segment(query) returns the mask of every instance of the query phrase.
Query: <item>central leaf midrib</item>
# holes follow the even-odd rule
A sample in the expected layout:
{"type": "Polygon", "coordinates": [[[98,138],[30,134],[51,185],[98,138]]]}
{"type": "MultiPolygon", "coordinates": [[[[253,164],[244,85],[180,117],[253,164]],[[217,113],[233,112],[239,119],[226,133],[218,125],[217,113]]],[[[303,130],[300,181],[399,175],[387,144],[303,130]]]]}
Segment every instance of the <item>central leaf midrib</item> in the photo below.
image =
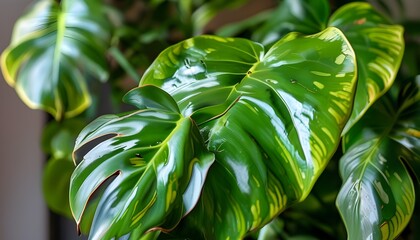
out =
{"type": "MultiPolygon", "coordinates": [[[[144,172],[150,171],[150,167],[151,169],[155,164],[153,163],[157,162],[156,158],[161,155],[161,153],[167,144],[172,138],[172,136],[178,132],[177,130],[182,127],[184,122],[190,120],[187,118],[185,118],[181,116],[179,120],[176,123],[176,125],[171,132],[161,143],[154,146],[154,147],[158,147],[158,149],[151,159],[146,165],[142,175],[134,185],[135,186],[137,186],[142,182],[145,175],[144,172]]],[[[133,194],[135,188],[133,188],[130,192],[129,197],[133,194]]],[[[145,208],[141,210],[141,211],[145,210],[145,208]]],[[[115,217],[113,221],[114,223],[115,221],[115,217]]],[[[155,175],[157,175],[156,173],[155,171],[155,175]]],[[[121,214],[122,212],[118,213],[121,214]]],[[[146,212],[148,211],[147,209],[146,212]]]]}
{"type": "Polygon", "coordinates": [[[379,151],[379,148],[383,141],[388,137],[389,137],[389,133],[393,130],[398,120],[401,113],[401,109],[399,109],[395,114],[391,114],[392,119],[392,123],[390,124],[388,128],[385,129],[383,133],[378,136],[378,137],[370,139],[369,141],[373,141],[377,138],[377,142],[374,145],[374,146],[369,149],[366,153],[367,155],[366,159],[370,159],[364,163],[359,175],[357,178],[359,180],[357,188],[359,192],[360,190],[361,192],[361,181],[363,180],[363,176],[365,176],[366,168],[367,170],[368,165],[373,165],[373,160],[375,160],[371,157],[377,152],[375,151],[379,151]]]}
{"type": "MultiPolygon", "coordinates": [[[[66,14],[64,10],[59,7],[58,6],[57,15],[57,25],[56,42],[53,55],[52,70],[52,81],[56,84],[58,84],[60,71],[60,64],[61,60],[62,52],[61,52],[65,34],[65,20],[66,14]]],[[[59,120],[64,116],[63,109],[64,108],[63,103],[60,97],[55,97],[56,115],[57,115],[59,120]]],[[[60,94],[57,88],[54,92],[54,96],[55,95],[59,96],[60,94]]]]}
{"type": "MultiPolygon", "coordinates": [[[[138,186],[140,182],[142,182],[144,178],[144,172],[150,171],[150,168],[154,166],[154,162],[156,161],[156,156],[160,155],[163,150],[165,145],[169,142],[172,137],[183,124],[184,122],[189,120],[186,118],[181,117],[176,123],[175,127],[168,136],[168,137],[164,139],[161,143],[154,146],[155,147],[159,147],[158,151],[156,152],[150,161],[148,161],[147,165],[141,169],[144,169],[143,172],[138,180],[134,185],[134,186],[138,186]]],[[[111,225],[115,223],[118,218],[114,218],[110,224],[111,225]]],[[[135,188],[134,188],[130,191],[129,195],[130,197],[133,193],[135,188]]],[[[117,214],[119,215],[124,214],[124,210],[122,210],[117,214]]],[[[136,113],[141,112],[141,110],[140,110],[128,115],[130,115],[131,116],[136,113]]],[[[80,220],[83,216],[84,210],[80,215],[80,220]]],[[[123,119],[128,117],[124,116],[123,119]]],[[[118,119],[121,120],[121,118],[118,119]]]]}

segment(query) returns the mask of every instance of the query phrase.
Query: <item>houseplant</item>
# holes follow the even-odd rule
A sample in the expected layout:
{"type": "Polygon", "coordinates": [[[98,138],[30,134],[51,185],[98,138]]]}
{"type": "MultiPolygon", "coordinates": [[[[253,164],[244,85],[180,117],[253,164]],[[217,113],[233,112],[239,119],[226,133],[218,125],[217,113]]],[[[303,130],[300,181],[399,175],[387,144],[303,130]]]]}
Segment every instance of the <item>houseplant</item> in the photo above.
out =
{"type": "MultiPolygon", "coordinates": [[[[124,96],[124,100],[138,110],[100,117],[88,125],[80,134],[75,146],[74,157],[77,166],[71,178],[70,205],[78,225],[94,239],[129,238],[166,238],[183,237],[215,239],[242,238],[267,224],[288,207],[304,200],[308,195],[342,141],[344,154],[340,160],[340,172],[344,182],[337,199],[337,205],[348,231],[348,239],[385,239],[397,237],[407,224],[414,210],[414,184],[409,172],[418,175],[419,79],[398,81],[389,92],[399,67],[404,47],[401,27],[392,24],[367,3],[355,3],[344,6],[329,16],[327,1],[285,1],[276,11],[283,12],[263,21],[260,33],[255,35],[267,46],[245,39],[200,36],[182,41],[164,50],[143,75],[139,85],[124,96]],[[380,125],[376,122],[379,115],[383,120],[380,125]],[[278,30],[270,27],[280,22],[278,30]]],[[[18,30],[13,45],[2,54],[3,69],[11,84],[17,77],[17,90],[26,94],[25,72],[38,64],[35,57],[44,54],[35,52],[28,62],[22,51],[31,41],[43,41],[30,35],[40,29],[18,30]]],[[[70,94],[67,100],[46,99],[56,108],[46,108],[59,119],[72,116],[84,103],[69,104],[73,98],[70,94]]],[[[62,1],[65,16],[82,5],[89,9],[84,16],[96,26],[103,26],[88,14],[94,7],[82,1],[62,1]]],[[[280,222],[275,220],[253,236],[264,238],[277,231],[280,222]]],[[[83,57],[92,73],[102,76],[103,64],[93,64],[95,54],[83,57]]],[[[52,73],[69,73],[77,76],[53,76],[56,84],[81,78],[80,74],[63,71],[59,68],[52,73]]],[[[66,36],[64,25],[79,23],[70,17],[65,21],[57,21],[57,36],[66,36]]],[[[66,96],[70,86],[83,90],[85,85],[65,83],[66,90],[56,96],[66,96]]],[[[130,64],[120,58],[120,64],[130,71],[130,64]]],[[[98,48],[105,44],[90,43],[98,48]]],[[[39,85],[40,92],[45,91],[44,85],[39,85]]],[[[286,232],[280,227],[279,235],[286,232]]]]}

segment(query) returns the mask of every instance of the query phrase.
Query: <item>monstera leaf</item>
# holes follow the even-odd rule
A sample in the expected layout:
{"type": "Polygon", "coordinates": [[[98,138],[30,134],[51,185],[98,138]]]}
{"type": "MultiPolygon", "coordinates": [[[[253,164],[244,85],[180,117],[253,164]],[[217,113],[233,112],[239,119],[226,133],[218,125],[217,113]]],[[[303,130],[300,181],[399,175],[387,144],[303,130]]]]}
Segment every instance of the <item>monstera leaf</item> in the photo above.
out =
{"type": "Polygon", "coordinates": [[[334,26],[342,30],[352,46],[357,56],[358,76],[357,90],[352,114],[345,128],[344,132],[346,132],[360,119],[370,106],[388,90],[392,84],[398,71],[404,51],[403,27],[397,25],[393,25],[384,17],[380,14],[368,3],[352,3],[344,6],[336,11],[330,18],[329,26],[334,26]]]}
{"type": "Polygon", "coordinates": [[[410,172],[419,180],[420,170],[420,76],[414,81],[410,82],[402,87],[398,98],[387,94],[374,104],[365,115],[349,132],[344,139],[345,154],[340,161],[340,172],[344,181],[337,200],[337,205],[346,225],[349,239],[395,239],[405,227],[409,221],[413,212],[415,199],[414,187],[410,172]]]}
{"type": "Polygon", "coordinates": [[[175,102],[168,94],[153,86],[147,86],[130,91],[123,99],[140,110],[118,115],[107,115],[99,118],[87,126],[80,134],[76,142],[75,151],[75,160],[78,164],[72,176],[70,188],[70,205],[75,219],[79,225],[82,220],[86,206],[94,194],[99,195],[94,218],[91,227],[90,239],[111,239],[125,237],[132,239],[137,239],[148,231],[169,230],[175,227],[183,216],[192,210],[198,200],[208,170],[214,159],[214,155],[208,151],[204,146],[203,140],[195,123],[189,118],[181,115],[175,102]],[[78,151],[86,151],[87,147],[89,152],[80,160],[78,151]],[[100,192],[95,192],[99,187],[103,188],[100,192]]]}
{"type": "Polygon", "coordinates": [[[243,39],[203,36],[189,39],[173,46],[161,53],[142,78],[141,84],[153,84],[161,87],[173,96],[184,115],[190,115],[198,123],[210,150],[215,153],[217,159],[210,169],[199,203],[178,228],[184,237],[212,239],[240,239],[250,231],[262,227],[287,207],[305,198],[338,146],[342,129],[350,113],[356,80],[354,51],[337,28],[328,28],[322,32],[308,36],[292,33],[276,43],[267,52],[260,44],[243,39]]]}
{"type": "Polygon", "coordinates": [[[57,119],[74,116],[86,109],[90,102],[90,98],[86,81],[86,72],[102,80],[107,79],[107,69],[105,55],[109,32],[100,1],[70,0],[57,1],[49,0],[42,0],[32,7],[30,11],[20,18],[16,24],[10,46],[2,53],[1,60],[2,71],[7,82],[14,87],[21,98],[30,108],[42,109],[50,113],[57,119]]]}

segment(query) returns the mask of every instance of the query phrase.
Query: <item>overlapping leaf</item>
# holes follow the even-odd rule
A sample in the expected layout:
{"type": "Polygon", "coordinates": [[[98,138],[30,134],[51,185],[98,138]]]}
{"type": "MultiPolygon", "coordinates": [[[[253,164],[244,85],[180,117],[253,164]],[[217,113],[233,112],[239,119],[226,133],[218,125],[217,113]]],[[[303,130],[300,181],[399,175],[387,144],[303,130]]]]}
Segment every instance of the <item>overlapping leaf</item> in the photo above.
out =
{"type": "Polygon", "coordinates": [[[404,51],[403,27],[397,25],[393,25],[383,16],[379,13],[368,3],[352,3],[344,6],[337,10],[330,18],[329,26],[334,26],[341,29],[351,44],[357,56],[358,70],[358,82],[354,105],[352,114],[345,128],[344,132],[346,132],[360,119],[370,106],[386,92],[391,87],[399,68],[404,51]]]}
{"type": "Polygon", "coordinates": [[[250,231],[260,228],[291,204],[304,200],[338,145],[342,128],[350,114],[356,78],[354,53],[342,33],[337,28],[329,28],[321,33],[309,36],[303,36],[296,33],[290,34],[275,44],[269,51],[265,52],[262,46],[248,40],[205,36],[190,39],[168,48],[156,59],[142,79],[141,84],[154,84],[161,87],[170,93],[178,103],[183,113],[192,116],[198,122],[210,149],[216,154],[216,162],[211,168],[200,200],[196,208],[185,219],[186,225],[197,230],[184,231],[184,235],[199,233],[192,238],[221,239],[239,239],[250,231]]]}
{"type": "Polygon", "coordinates": [[[90,239],[110,239],[122,237],[137,239],[148,231],[169,230],[176,226],[182,217],[194,207],[199,197],[208,170],[214,159],[214,155],[205,148],[199,130],[191,119],[180,115],[177,105],[170,96],[158,88],[151,86],[147,86],[130,91],[125,97],[125,101],[141,109],[133,112],[117,115],[107,115],[99,118],[86,127],[80,134],[75,147],[75,159],[78,165],[72,176],[70,191],[70,204],[74,217],[79,225],[82,220],[85,208],[99,187],[103,189],[98,193],[99,197],[91,228],[90,239]],[[81,160],[78,156],[78,151],[83,151],[86,147],[90,150],[81,160]]]}
{"type": "Polygon", "coordinates": [[[253,38],[266,44],[269,45],[276,41],[281,37],[291,31],[296,31],[307,34],[315,33],[323,29],[327,26],[339,28],[344,34],[349,41],[357,56],[358,70],[358,85],[354,104],[352,114],[345,128],[344,132],[346,132],[360,119],[370,106],[388,90],[392,84],[398,71],[404,50],[403,28],[398,25],[394,25],[387,19],[373,8],[370,4],[358,2],[345,5],[339,9],[328,19],[329,12],[328,5],[328,1],[323,0],[319,1],[299,0],[300,1],[288,0],[281,3],[272,17],[261,27],[253,33],[253,38]]]}
{"type": "Polygon", "coordinates": [[[52,0],[41,0],[30,11],[20,18],[16,24],[10,46],[2,53],[1,60],[2,71],[7,82],[14,87],[21,98],[30,108],[42,109],[50,113],[57,119],[74,116],[85,110],[90,103],[90,98],[88,90],[86,72],[104,81],[108,77],[105,55],[109,33],[105,16],[102,11],[101,1],[69,0],[64,0],[59,3],[52,0]]]}
{"type": "Polygon", "coordinates": [[[388,94],[375,103],[364,116],[350,131],[345,137],[344,145],[346,152],[340,161],[340,172],[343,178],[344,182],[337,199],[337,205],[346,225],[349,239],[395,239],[405,227],[409,221],[413,212],[415,199],[413,181],[410,175],[410,170],[419,180],[420,172],[420,77],[402,87],[398,99],[388,94]]]}

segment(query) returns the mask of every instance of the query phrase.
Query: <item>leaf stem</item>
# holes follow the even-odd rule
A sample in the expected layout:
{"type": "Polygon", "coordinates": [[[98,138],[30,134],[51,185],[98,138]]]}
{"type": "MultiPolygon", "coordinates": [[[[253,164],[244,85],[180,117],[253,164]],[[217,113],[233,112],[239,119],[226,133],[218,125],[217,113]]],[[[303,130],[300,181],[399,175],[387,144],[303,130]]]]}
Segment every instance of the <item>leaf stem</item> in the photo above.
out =
{"type": "Polygon", "coordinates": [[[120,65],[126,72],[126,73],[138,83],[140,79],[140,77],[135,69],[128,61],[122,53],[117,47],[111,47],[109,51],[112,56],[120,65]]]}

